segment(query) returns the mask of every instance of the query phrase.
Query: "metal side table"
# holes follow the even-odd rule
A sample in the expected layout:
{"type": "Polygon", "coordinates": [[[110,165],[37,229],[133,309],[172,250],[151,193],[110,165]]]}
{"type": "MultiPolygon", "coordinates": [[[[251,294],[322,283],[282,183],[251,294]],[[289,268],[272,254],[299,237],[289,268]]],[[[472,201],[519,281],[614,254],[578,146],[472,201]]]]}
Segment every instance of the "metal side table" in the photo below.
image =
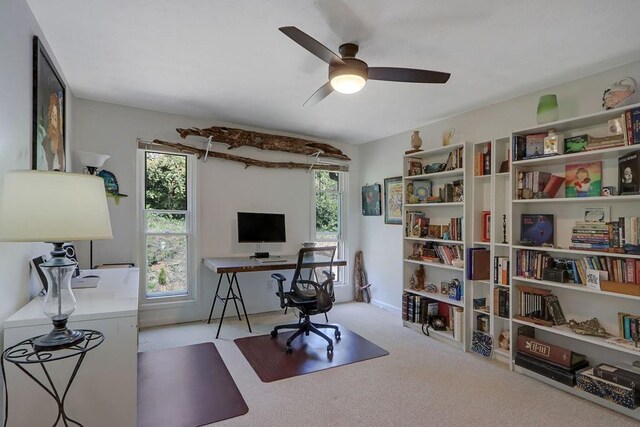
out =
{"type": "Polygon", "coordinates": [[[66,413],[64,405],[69,390],[87,353],[100,345],[104,340],[104,335],[99,331],[84,329],[79,329],[85,333],[85,339],[81,342],[67,348],[50,351],[35,351],[34,341],[37,337],[30,338],[8,348],[3,352],[0,361],[5,388],[5,417],[4,426],[7,426],[8,419],[9,397],[5,371],[5,361],[13,364],[41,387],[56,401],[58,408],[58,416],[52,425],[56,426],[61,418],[66,427],[71,423],[83,427],[79,422],[70,418],[66,413]],[[71,375],[61,395],[56,388],[45,364],[74,357],[78,357],[71,375]],[[28,370],[26,366],[39,364],[48,383],[41,381],[28,370]]]}

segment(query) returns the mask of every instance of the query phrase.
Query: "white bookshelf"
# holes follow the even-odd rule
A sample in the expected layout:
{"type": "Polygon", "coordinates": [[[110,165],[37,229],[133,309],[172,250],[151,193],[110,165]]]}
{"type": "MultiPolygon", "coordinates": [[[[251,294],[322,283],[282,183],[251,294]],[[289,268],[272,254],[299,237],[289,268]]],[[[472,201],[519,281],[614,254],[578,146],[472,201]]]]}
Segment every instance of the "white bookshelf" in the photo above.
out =
{"type": "Polygon", "coordinates": [[[508,286],[501,286],[494,283],[494,277],[493,260],[495,256],[509,256],[509,243],[503,243],[502,215],[509,217],[510,203],[510,187],[509,172],[500,172],[501,163],[509,158],[510,137],[506,137],[485,141],[473,143],[473,171],[469,171],[474,175],[472,191],[469,192],[471,205],[469,220],[472,238],[470,247],[483,248],[490,251],[490,276],[488,280],[468,280],[470,292],[471,306],[474,298],[486,298],[487,310],[473,310],[467,318],[471,328],[476,331],[477,321],[477,316],[483,314],[489,316],[489,327],[487,333],[493,338],[493,349],[492,358],[510,366],[510,350],[502,349],[497,341],[502,330],[512,330],[509,317],[501,317],[496,314],[498,301],[494,301],[494,289],[508,289],[508,286]],[[480,175],[475,165],[475,156],[484,152],[486,147],[490,147],[490,173],[480,175]],[[488,240],[482,240],[482,211],[491,211],[490,235],[488,240]]]}
{"type": "MultiPolygon", "coordinates": [[[[463,308],[466,315],[470,308],[464,283],[464,267],[458,267],[442,263],[410,259],[414,244],[430,244],[455,246],[464,252],[466,245],[466,238],[464,221],[466,205],[466,195],[470,187],[470,183],[466,171],[466,149],[463,153],[463,162],[461,166],[455,169],[433,173],[408,176],[408,161],[413,160],[419,160],[425,166],[434,163],[444,163],[451,152],[457,149],[464,149],[465,144],[455,144],[425,150],[404,156],[403,177],[403,274],[403,291],[414,295],[423,296],[456,308],[463,308]],[[407,236],[407,211],[415,211],[424,212],[430,220],[430,225],[449,225],[451,217],[463,217],[462,226],[462,239],[457,240],[447,239],[440,237],[423,237],[407,236]],[[429,180],[432,184],[432,195],[439,195],[439,189],[458,180],[463,180],[465,198],[459,202],[417,203],[407,203],[406,189],[408,183],[417,180],[429,180]],[[463,299],[459,301],[441,293],[433,293],[422,290],[411,289],[410,282],[412,277],[420,266],[424,266],[425,274],[425,284],[433,283],[440,292],[440,283],[444,281],[450,282],[455,277],[463,284],[463,299]]],[[[462,330],[454,332],[450,330],[444,331],[436,331],[429,327],[429,337],[443,341],[461,350],[465,349],[468,344],[467,326],[463,320],[462,330]]],[[[403,325],[417,331],[422,332],[421,324],[403,320],[403,325]]]]}
{"type": "MultiPolygon", "coordinates": [[[[565,176],[565,165],[596,161],[602,161],[602,186],[618,186],[618,157],[640,150],[640,144],[562,155],[512,161],[512,171],[509,181],[511,185],[507,197],[511,199],[509,217],[511,226],[509,251],[511,263],[511,349],[509,362],[514,358],[518,327],[526,325],[533,327],[537,338],[586,355],[592,366],[605,362],[629,369],[633,360],[640,360],[640,350],[608,342],[606,338],[575,334],[567,325],[553,326],[544,326],[513,317],[519,313],[519,295],[515,286],[519,285],[551,290],[558,297],[567,321],[574,319],[580,321],[597,318],[606,331],[618,336],[618,312],[640,315],[640,296],[629,295],[592,289],[580,284],[558,282],[522,277],[516,274],[516,255],[518,251],[525,250],[548,253],[551,257],[578,259],[588,256],[604,256],[619,259],[639,260],[640,256],[601,251],[579,250],[570,249],[573,223],[581,220],[585,207],[604,207],[610,210],[612,220],[625,216],[639,216],[640,196],[636,195],[566,198],[563,185],[555,198],[517,200],[517,171],[543,171],[565,176]],[[520,219],[522,214],[554,214],[554,248],[520,245],[520,219]]],[[[563,120],[513,132],[512,136],[521,136],[537,133],[545,133],[552,128],[566,137],[587,134],[597,137],[606,136],[607,120],[621,116],[624,111],[640,105],[634,105],[563,120]]],[[[640,421],[640,409],[630,410],[583,391],[575,387],[569,387],[512,364],[512,368],[519,372],[565,391],[636,419],[640,421]]]]}

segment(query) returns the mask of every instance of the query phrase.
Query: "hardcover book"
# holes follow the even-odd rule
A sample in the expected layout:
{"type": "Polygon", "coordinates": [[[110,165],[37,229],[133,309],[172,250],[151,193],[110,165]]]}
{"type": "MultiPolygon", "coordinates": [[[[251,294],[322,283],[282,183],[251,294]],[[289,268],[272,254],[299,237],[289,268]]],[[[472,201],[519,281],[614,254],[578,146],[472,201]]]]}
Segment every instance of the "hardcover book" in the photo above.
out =
{"type": "Polygon", "coordinates": [[[586,361],[586,356],[561,347],[544,342],[521,334],[517,339],[517,350],[545,361],[568,369],[575,369],[586,361]]]}
{"type": "Polygon", "coordinates": [[[593,369],[594,375],[602,379],[627,387],[634,389],[640,393],[640,373],[634,372],[613,366],[606,364],[600,364],[593,369]]]}
{"type": "Polygon", "coordinates": [[[589,197],[600,196],[602,184],[602,161],[573,164],[565,166],[565,197],[589,197]]]}
{"type": "Polygon", "coordinates": [[[640,152],[635,152],[619,158],[618,163],[619,179],[618,177],[620,195],[636,194],[640,193],[639,177],[640,171],[640,152]]]}
{"type": "Polygon", "coordinates": [[[536,246],[540,246],[544,244],[554,244],[554,215],[550,214],[521,214],[521,229],[520,238],[521,242],[531,242],[532,245],[536,246]]]}
{"type": "Polygon", "coordinates": [[[554,380],[571,387],[575,386],[576,382],[576,376],[574,371],[564,369],[537,359],[521,352],[516,352],[515,359],[515,364],[529,370],[554,380]]]}

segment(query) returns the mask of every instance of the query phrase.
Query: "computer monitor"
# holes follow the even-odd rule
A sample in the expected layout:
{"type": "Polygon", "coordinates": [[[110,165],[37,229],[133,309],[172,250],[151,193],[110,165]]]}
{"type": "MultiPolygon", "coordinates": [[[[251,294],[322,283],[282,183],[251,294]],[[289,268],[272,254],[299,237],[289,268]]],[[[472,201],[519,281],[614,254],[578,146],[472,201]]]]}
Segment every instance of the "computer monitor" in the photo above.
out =
{"type": "MultiPolygon", "coordinates": [[[[285,219],[285,214],[263,213],[237,212],[238,228],[238,243],[281,243],[286,242],[285,219]]],[[[256,257],[268,257],[268,253],[264,253],[256,252],[256,257]]]]}

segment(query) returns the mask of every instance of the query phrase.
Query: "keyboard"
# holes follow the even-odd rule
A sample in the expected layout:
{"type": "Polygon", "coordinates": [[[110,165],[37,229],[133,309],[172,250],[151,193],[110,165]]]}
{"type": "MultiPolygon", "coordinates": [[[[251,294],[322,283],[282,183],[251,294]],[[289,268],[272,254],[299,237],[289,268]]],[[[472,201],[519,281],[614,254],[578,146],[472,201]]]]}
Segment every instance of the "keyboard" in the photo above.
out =
{"type": "Polygon", "coordinates": [[[256,261],[259,263],[273,263],[286,262],[286,258],[256,258],[256,261]]]}

